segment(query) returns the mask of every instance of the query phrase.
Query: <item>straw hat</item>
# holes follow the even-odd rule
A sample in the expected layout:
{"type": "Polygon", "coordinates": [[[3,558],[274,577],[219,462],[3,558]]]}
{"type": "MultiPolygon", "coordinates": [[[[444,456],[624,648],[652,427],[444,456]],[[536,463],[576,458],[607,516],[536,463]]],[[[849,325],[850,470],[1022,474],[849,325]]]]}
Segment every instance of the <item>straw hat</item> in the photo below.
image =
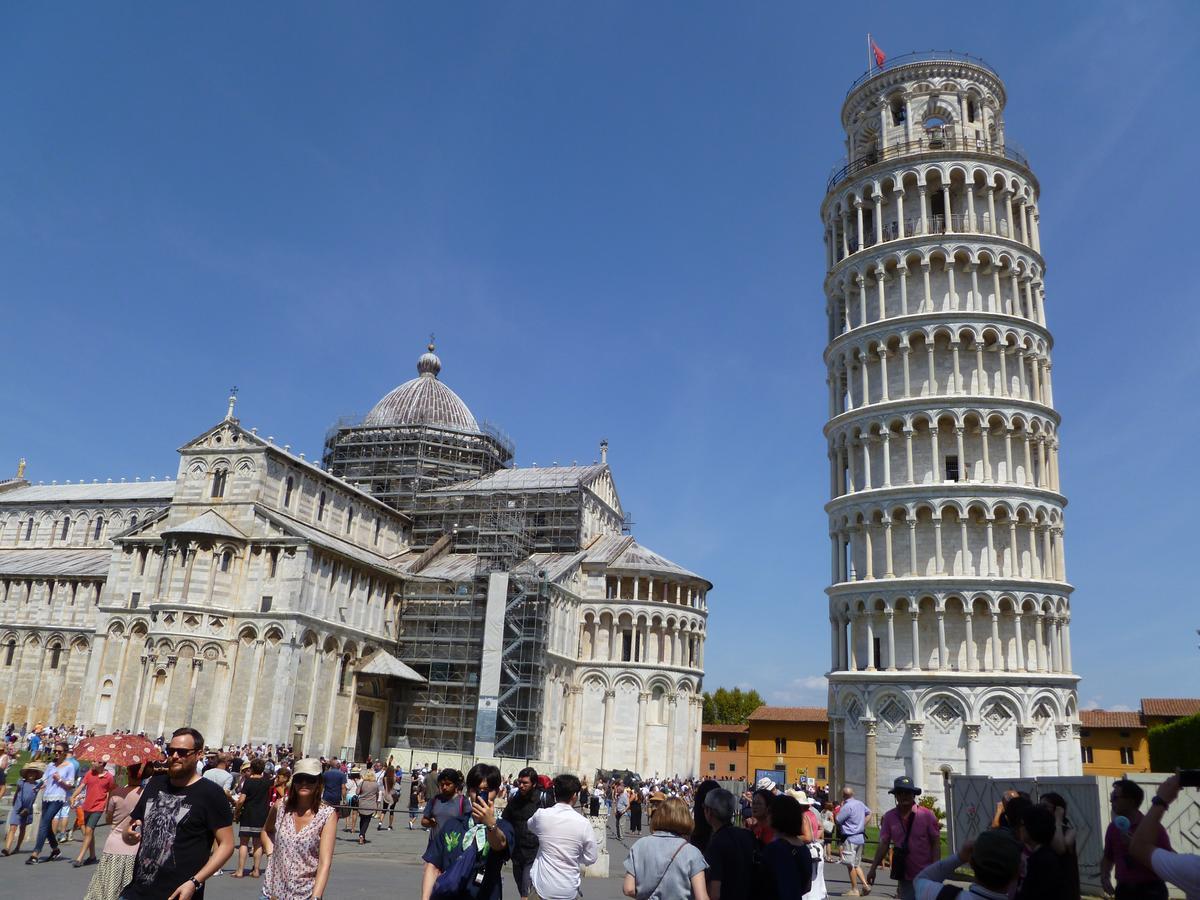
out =
{"type": "Polygon", "coordinates": [[[20,770],[20,778],[26,778],[31,774],[36,774],[39,778],[43,776],[45,771],[45,764],[38,762],[30,762],[20,770]]]}

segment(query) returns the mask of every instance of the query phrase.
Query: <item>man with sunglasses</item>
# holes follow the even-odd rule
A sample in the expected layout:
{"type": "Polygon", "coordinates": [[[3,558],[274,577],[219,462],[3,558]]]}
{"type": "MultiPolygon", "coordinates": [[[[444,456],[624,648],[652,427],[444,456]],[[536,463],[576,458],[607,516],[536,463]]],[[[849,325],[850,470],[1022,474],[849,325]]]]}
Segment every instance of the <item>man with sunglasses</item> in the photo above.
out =
{"type": "Polygon", "coordinates": [[[166,749],[168,771],[150,780],[124,828],[124,841],[138,845],[132,881],[121,894],[121,900],[186,900],[203,897],[204,881],[218,872],[233,853],[232,811],[222,788],[197,774],[197,765],[204,746],[202,735],[195,729],[184,727],[174,732],[166,749]]]}
{"type": "Polygon", "coordinates": [[[42,808],[36,841],[32,854],[26,861],[27,866],[40,862],[40,853],[44,843],[49,840],[51,851],[47,861],[56,860],[61,854],[58,840],[52,828],[59,812],[67,803],[68,795],[74,788],[77,772],[74,764],[67,760],[68,748],[65,742],[58,742],[54,744],[52,765],[48,766],[41,782],[44,789],[42,799],[42,808]]]}

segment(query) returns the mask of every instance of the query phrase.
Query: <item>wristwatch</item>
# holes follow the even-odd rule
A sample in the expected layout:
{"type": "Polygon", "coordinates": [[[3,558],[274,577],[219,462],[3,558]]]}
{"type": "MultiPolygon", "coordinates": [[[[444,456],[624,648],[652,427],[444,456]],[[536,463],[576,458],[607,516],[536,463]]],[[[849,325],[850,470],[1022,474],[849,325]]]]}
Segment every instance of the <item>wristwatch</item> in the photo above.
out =
{"type": "Polygon", "coordinates": [[[1165,809],[1169,808],[1169,803],[1164,799],[1160,796],[1156,795],[1152,798],[1151,803],[1153,805],[1160,806],[1165,809]]]}

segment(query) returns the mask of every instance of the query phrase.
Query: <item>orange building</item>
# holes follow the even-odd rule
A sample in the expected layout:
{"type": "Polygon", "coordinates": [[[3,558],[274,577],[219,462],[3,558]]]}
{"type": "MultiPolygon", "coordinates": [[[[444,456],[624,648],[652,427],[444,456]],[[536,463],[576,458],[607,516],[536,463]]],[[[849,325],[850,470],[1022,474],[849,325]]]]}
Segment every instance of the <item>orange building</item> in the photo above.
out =
{"type": "Polygon", "coordinates": [[[700,777],[724,780],[733,780],[747,777],[748,745],[749,725],[718,724],[703,724],[701,730],[700,777]]]}
{"type": "Polygon", "coordinates": [[[749,716],[748,777],[756,780],[765,773],[777,773],[771,777],[790,784],[803,776],[814,779],[820,785],[827,784],[829,776],[829,731],[827,710],[823,707],[780,707],[762,706],[749,716]]]}
{"type": "Polygon", "coordinates": [[[1081,710],[1080,714],[1081,732],[1081,750],[1084,775],[1105,775],[1112,776],[1151,771],[1149,758],[1148,727],[1140,713],[1099,710],[1081,710]]]}

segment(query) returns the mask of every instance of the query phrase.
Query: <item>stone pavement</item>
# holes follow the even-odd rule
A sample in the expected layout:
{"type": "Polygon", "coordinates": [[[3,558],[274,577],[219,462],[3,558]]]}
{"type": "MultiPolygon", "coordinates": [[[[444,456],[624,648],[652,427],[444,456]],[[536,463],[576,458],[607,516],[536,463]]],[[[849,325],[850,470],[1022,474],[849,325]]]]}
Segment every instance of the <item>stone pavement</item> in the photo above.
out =
{"type": "MultiPolygon", "coordinates": [[[[393,832],[378,832],[372,823],[367,846],[358,845],[355,837],[340,831],[327,897],[333,900],[388,897],[400,900],[420,900],[421,858],[428,836],[419,830],[409,831],[399,819],[393,832]]],[[[95,867],[72,868],[70,861],[79,850],[78,840],[62,845],[64,856],[53,863],[28,866],[23,864],[33,842],[27,837],[22,854],[0,860],[0,895],[14,897],[40,896],[58,898],[79,898],[83,896],[95,867]]],[[[635,839],[624,836],[620,842],[610,834],[608,845],[611,877],[604,879],[586,878],[583,885],[585,900],[622,900],[621,888],[624,858],[635,839]]],[[[239,880],[228,877],[232,867],[227,866],[225,874],[210,881],[205,893],[207,900],[259,900],[261,882],[248,877],[239,880]]],[[[831,896],[836,897],[849,888],[841,865],[827,867],[826,877],[831,896]]],[[[507,869],[503,895],[509,900],[518,897],[507,869]]],[[[881,872],[881,881],[871,896],[894,897],[894,890],[884,885],[881,872]]],[[[103,827],[99,833],[101,845],[108,829],[103,827]]]]}

